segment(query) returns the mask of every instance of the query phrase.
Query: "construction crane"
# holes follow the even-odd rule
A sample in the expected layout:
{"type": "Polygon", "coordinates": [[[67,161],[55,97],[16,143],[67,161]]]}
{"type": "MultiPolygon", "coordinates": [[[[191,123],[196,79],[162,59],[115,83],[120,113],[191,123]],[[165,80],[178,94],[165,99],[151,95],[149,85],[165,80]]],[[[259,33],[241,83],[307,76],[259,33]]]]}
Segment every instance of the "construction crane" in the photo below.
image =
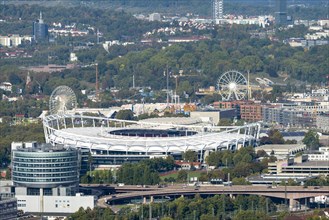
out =
{"type": "Polygon", "coordinates": [[[196,74],[190,75],[183,75],[184,71],[185,70],[179,70],[179,74],[177,75],[173,75],[171,76],[175,78],[175,90],[177,91],[179,83],[179,78],[186,77],[200,76],[196,74]]]}
{"type": "Polygon", "coordinates": [[[99,101],[99,83],[98,74],[99,76],[98,69],[98,63],[91,63],[93,64],[85,65],[81,66],[81,68],[84,68],[91,67],[95,66],[95,100],[98,101],[99,101]]]}

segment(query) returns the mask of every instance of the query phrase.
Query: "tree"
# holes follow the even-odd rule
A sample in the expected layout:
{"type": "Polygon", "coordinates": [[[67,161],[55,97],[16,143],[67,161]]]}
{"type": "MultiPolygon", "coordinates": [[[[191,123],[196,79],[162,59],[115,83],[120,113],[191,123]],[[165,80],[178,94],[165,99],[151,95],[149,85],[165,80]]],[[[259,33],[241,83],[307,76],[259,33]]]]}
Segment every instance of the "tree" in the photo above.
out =
{"type": "Polygon", "coordinates": [[[257,155],[258,159],[260,157],[267,157],[268,156],[266,152],[263,150],[259,150],[257,151],[257,155]]]}
{"type": "Polygon", "coordinates": [[[209,166],[213,166],[217,167],[221,165],[222,163],[222,161],[223,153],[219,151],[215,151],[217,152],[212,152],[206,157],[206,161],[209,166]]]}
{"type": "Polygon", "coordinates": [[[261,143],[264,144],[284,144],[285,142],[282,135],[280,131],[276,129],[273,129],[269,131],[268,136],[269,137],[262,137],[261,139],[261,143]]]}
{"type": "Polygon", "coordinates": [[[285,141],[285,144],[297,144],[297,140],[292,139],[294,140],[289,140],[289,139],[285,141]]]}
{"type": "Polygon", "coordinates": [[[260,211],[255,212],[254,210],[241,210],[234,216],[233,220],[238,220],[242,219],[247,220],[269,220],[272,218],[263,212],[258,212],[260,211]]]}
{"type": "Polygon", "coordinates": [[[320,146],[319,137],[319,136],[315,131],[311,130],[309,130],[305,135],[302,141],[305,145],[306,145],[307,149],[312,150],[318,150],[320,146]]]}
{"type": "Polygon", "coordinates": [[[232,184],[235,185],[250,185],[252,184],[245,179],[246,178],[241,177],[239,178],[237,177],[232,179],[232,184]]]}
{"type": "Polygon", "coordinates": [[[116,119],[127,120],[133,120],[134,118],[134,113],[130,110],[121,110],[117,113],[116,118],[116,119]]]}
{"type": "Polygon", "coordinates": [[[232,124],[232,120],[228,119],[227,119],[223,118],[225,119],[220,119],[219,123],[218,121],[218,126],[231,126],[232,124]]]}
{"type": "Polygon", "coordinates": [[[177,181],[183,182],[187,181],[188,176],[188,172],[185,170],[181,170],[178,172],[177,181]]]}
{"type": "Polygon", "coordinates": [[[187,151],[183,154],[184,161],[187,162],[196,162],[198,158],[197,157],[197,153],[195,151],[189,150],[187,151]]]}

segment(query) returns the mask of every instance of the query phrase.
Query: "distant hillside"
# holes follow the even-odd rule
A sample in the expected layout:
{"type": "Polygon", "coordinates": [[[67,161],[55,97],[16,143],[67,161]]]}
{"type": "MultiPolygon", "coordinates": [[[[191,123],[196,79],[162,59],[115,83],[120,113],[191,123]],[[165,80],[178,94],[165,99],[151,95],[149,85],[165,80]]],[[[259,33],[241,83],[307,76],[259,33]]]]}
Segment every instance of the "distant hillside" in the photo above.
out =
{"type": "MultiPolygon", "coordinates": [[[[212,5],[212,0],[87,0],[83,1],[77,0],[59,0],[55,1],[41,0],[14,0],[8,1],[2,1],[6,4],[39,4],[46,7],[61,6],[69,7],[78,6],[97,7],[95,8],[123,10],[133,13],[149,13],[153,12],[177,14],[195,13],[205,17],[211,17],[212,11],[211,7],[212,5]]],[[[274,10],[275,0],[224,0],[224,12],[228,14],[256,15],[265,14],[273,14],[274,10]]],[[[328,15],[328,0],[288,0],[288,14],[296,18],[311,19],[326,18],[328,15]]]]}

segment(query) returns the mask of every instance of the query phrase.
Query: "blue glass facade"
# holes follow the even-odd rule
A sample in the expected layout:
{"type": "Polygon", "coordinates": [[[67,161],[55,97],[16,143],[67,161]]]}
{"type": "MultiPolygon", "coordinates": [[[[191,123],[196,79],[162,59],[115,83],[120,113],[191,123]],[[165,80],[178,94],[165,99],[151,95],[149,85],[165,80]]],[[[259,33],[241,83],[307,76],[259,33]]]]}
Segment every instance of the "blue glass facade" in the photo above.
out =
{"type": "Polygon", "coordinates": [[[38,21],[34,22],[33,23],[33,38],[35,41],[42,40],[47,40],[48,38],[48,25],[44,23],[41,23],[38,21]]]}

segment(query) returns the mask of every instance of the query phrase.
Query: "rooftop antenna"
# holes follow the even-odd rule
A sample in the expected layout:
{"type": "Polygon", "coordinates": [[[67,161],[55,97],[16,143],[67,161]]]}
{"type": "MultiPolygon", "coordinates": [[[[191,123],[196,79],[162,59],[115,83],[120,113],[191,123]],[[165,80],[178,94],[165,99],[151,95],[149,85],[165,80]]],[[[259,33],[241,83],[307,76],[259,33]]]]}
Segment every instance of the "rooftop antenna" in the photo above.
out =
{"type": "Polygon", "coordinates": [[[43,23],[42,12],[40,11],[39,23],[43,23]]]}

